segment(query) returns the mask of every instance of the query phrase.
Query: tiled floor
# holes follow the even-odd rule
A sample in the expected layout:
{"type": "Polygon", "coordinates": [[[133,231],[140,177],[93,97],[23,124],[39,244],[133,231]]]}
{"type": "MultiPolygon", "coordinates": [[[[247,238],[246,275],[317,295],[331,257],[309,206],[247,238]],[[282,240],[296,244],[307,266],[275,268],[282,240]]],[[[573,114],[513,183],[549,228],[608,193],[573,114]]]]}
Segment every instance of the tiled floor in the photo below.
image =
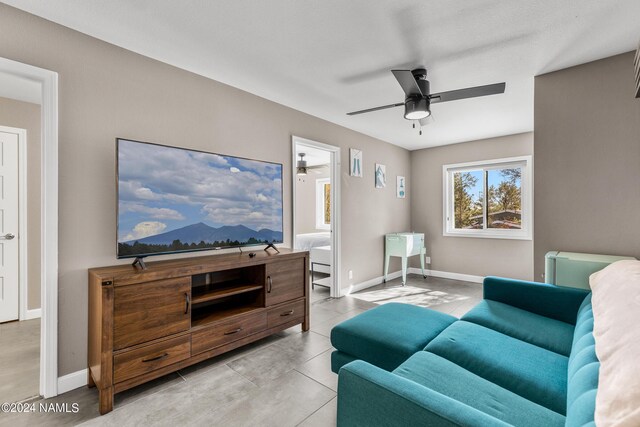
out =
{"type": "Polygon", "coordinates": [[[0,402],[19,401],[37,396],[39,392],[40,326],[40,319],[31,319],[33,320],[8,322],[0,324],[0,402]]]}
{"type": "MultiPolygon", "coordinates": [[[[316,287],[311,299],[311,331],[303,334],[298,326],[244,347],[117,395],[115,399],[115,410],[104,416],[98,416],[96,390],[84,387],[46,401],[57,403],[78,403],[78,413],[42,414],[0,414],[0,426],[108,425],[123,426],[191,426],[330,426],[335,425],[337,376],[330,371],[330,356],[332,349],[329,339],[330,330],[333,326],[376,305],[346,296],[339,299],[329,299],[329,289],[316,287]]],[[[430,307],[459,317],[481,299],[482,289],[478,284],[433,278],[423,279],[419,276],[409,276],[408,285],[470,296],[465,300],[430,307]]],[[[387,287],[400,285],[399,279],[386,283],[387,287]]]]}

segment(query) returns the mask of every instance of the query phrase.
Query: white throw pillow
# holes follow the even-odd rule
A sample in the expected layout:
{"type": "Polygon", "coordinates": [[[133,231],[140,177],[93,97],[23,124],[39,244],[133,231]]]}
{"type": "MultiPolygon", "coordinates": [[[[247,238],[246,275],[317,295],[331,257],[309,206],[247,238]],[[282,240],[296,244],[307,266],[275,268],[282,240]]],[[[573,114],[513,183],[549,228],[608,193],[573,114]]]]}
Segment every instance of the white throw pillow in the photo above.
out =
{"type": "Polygon", "coordinates": [[[640,261],[625,260],[616,262],[590,276],[590,286],[592,290],[592,305],[594,317],[594,333],[596,352],[600,364],[598,389],[596,397],[595,420],[597,426],[640,426],[640,261]]]}

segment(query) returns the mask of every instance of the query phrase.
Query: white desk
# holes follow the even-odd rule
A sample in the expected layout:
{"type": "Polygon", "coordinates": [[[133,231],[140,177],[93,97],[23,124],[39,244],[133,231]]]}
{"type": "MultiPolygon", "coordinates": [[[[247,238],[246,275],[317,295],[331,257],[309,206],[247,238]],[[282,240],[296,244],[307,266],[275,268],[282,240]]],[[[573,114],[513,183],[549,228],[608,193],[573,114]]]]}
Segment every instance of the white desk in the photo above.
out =
{"type": "Polygon", "coordinates": [[[385,249],[384,272],[384,282],[386,282],[388,273],[389,261],[391,256],[402,257],[402,281],[403,287],[406,283],[407,267],[407,261],[408,257],[418,255],[420,256],[421,266],[423,278],[427,278],[424,271],[424,266],[426,250],[424,243],[424,233],[419,233],[402,232],[404,233],[393,233],[385,235],[385,249]]]}

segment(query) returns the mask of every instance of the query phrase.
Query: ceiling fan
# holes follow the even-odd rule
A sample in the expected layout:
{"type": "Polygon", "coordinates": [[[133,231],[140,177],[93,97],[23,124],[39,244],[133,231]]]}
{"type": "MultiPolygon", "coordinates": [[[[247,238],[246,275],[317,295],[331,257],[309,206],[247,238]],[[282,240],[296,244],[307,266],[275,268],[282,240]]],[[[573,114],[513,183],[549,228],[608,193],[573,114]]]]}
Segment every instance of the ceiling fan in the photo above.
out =
{"type": "Polygon", "coordinates": [[[405,110],[404,117],[408,120],[419,120],[421,126],[427,125],[427,119],[431,114],[430,108],[431,104],[470,98],[505,93],[506,82],[473,87],[431,94],[430,91],[430,85],[427,79],[427,70],[423,68],[418,68],[413,70],[393,70],[391,71],[395,77],[405,93],[406,97],[404,102],[381,106],[347,113],[347,115],[356,115],[395,107],[404,106],[405,110]]]}
{"type": "Polygon", "coordinates": [[[296,171],[297,175],[307,175],[308,171],[311,170],[324,168],[329,166],[324,164],[313,166],[308,166],[307,161],[303,158],[307,155],[304,153],[299,153],[298,155],[300,158],[297,162],[296,168],[297,167],[296,171]]]}

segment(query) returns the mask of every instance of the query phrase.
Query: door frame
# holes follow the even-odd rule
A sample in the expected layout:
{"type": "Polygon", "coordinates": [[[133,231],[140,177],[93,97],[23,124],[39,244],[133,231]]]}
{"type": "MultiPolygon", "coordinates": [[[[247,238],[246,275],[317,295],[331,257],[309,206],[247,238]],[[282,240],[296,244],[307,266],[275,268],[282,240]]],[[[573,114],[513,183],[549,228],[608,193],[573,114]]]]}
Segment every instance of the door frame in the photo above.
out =
{"type": "Polygon", "coordinates": [[[27,148],[26,143],[27,133],[25,129],[11,127],[0,125],[0,132],[15,134],[18,136],[18,225],[17,233],[18,235],[18,282],[19,286],[18,301],[18,319],[21,321],[39,317],[34,309],[32,313],[27,313],[28,309],[27,298],[28,293],[27,288],[28,279],[27,256],[28,252],[27,201],[27,148]]]}
{"type": "Polygon", "coordinates": [[[331,202],[331,234],[332,256],[331,277],[333,278],[332,285],[330,289],[330,297],[341,297],[341,279],[340,274],[341,244],[341,222],[340,218],[341,204],[340,175],[341,157],[341,151],[340,147],[335,146],[292,135],[292,202],[292,247],[295,247],[296,225],[296,185],[297,167],[296,146],[310,147],[324,150],[330,152],[331,202]]]}
{"type": "Polygon", "coordinates": [[[58,263],[58,74],[52,71],[0,57],[0,72],[31,80],[41,84],[42,103],[41,108],[42,159],[41,188],[41,301],[40,366],[40,394],[46,398],[56,396],[58,388],[58,263]]]}

